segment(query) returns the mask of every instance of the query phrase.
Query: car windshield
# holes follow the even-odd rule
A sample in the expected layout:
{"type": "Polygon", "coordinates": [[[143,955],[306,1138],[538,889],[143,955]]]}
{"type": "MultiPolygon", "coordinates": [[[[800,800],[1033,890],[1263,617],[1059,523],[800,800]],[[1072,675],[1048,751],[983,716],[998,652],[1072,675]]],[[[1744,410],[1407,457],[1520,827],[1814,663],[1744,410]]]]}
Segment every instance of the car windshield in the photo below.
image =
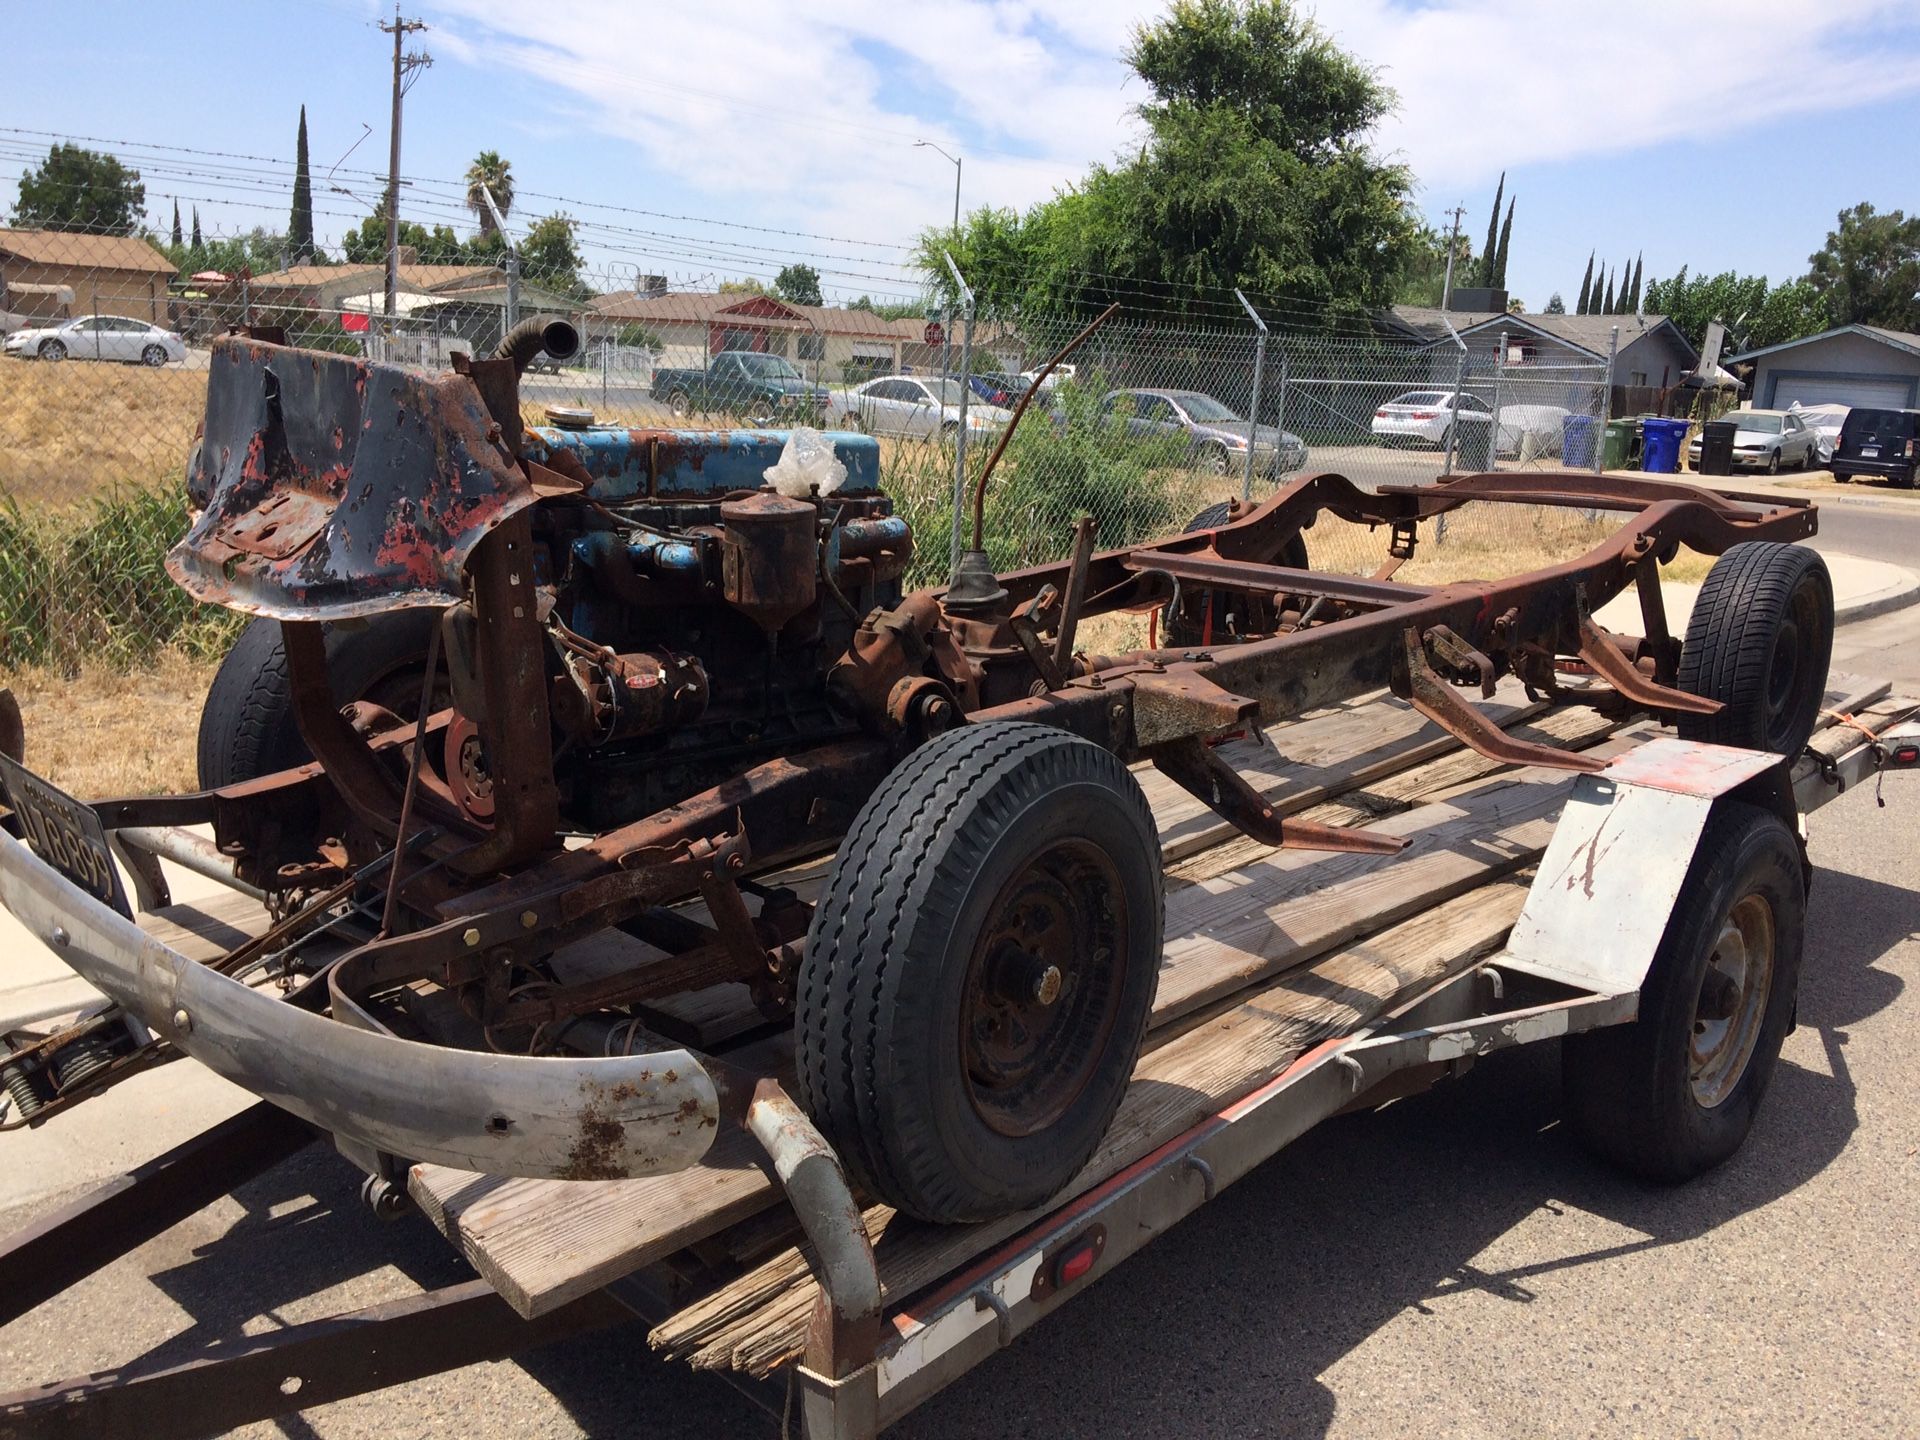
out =
{"type": "Polygon", "coordinates": [[[744,353],[739,355],[739,363],[746,373],[762,378],[777,379],[801,379],[799,372],[785,359],[772,355],[744,353]]]}
{"type": "Polygon", "coordinates": [[[1199,423],[1239,423],[1242,418],[1232,410],[1211,396],[1195,392],[1178,392],[1172,397],[1187,413],[1192,420],[1199,423]]]}
{"type": "Polygon", "coordinates": [[[1765,434],[1780,434],[1782,429],[1782,419],[1778,416],[1747,413],[1729,417],[1736,421],[1739,430],[1765,434]]]}

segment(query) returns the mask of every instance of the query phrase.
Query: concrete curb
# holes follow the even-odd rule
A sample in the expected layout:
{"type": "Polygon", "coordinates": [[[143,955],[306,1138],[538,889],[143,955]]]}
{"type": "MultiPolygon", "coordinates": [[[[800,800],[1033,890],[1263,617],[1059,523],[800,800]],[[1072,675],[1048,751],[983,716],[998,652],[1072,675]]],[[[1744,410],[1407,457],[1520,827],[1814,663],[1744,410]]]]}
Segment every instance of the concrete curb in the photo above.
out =
{"type": "Polygon", "coordinates": [[[1901,570],[1903,579],[1895,584],[1836,607],[1835,618],[1836,626],[1879,616],[1920,602],[1920,576],[1910,571],[1901,570]]]}

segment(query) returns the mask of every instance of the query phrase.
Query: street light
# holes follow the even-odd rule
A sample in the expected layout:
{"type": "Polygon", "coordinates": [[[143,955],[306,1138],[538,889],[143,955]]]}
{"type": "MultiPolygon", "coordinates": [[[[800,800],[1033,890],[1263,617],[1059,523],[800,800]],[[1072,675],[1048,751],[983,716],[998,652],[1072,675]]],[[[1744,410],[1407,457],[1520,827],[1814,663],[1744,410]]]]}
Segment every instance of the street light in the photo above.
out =
{"type": "MultiPolygon", "coordinates": [[[[951,154],[933,142],[921,140],[914,142],[914,148],[931,148],[955,165],[956,171],[953,217],[953,235],[955,245],[959,239],[960,193],[962,166],[962,158],[951,154]]],[[[943,337],[942,375],[951,374],[951,322],[953,317],[950,313],[943,337]]],[[[958,535],[957,519],[954,535],[958,535]]]]}
{"type": "Polygon", "coordinates": [[[922,140],[914,142],[914,148],[931,148],[955,165],[956,174],[954,198],[953,227],[957,239],[960,210],[960,191],[962,167],[962,159],[949,153],[933,142],[922,140]]]}

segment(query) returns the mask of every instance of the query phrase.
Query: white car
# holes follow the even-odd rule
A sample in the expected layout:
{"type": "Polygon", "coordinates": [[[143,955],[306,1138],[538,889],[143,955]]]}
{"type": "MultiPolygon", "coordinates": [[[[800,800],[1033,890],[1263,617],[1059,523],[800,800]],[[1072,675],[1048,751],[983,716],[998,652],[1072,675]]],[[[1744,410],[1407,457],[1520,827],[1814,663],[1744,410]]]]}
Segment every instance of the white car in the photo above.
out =
{"type": "Polygon", "coordinates": [[[1449,428],[1456,422],[1466,426],[1487,425],[1492,419],[1489,407],[1471,395],[1455,396],[1444,390],[1407,392],[1381,405],[1374,413],[1370,427],[1373,434],[1389,441],[1423,441],[1445,449],[1449,428]]]}
{"type": "MultiPolygon", "coordinates": [[[[959,380],[944,377],[895,375],[876,378],[852,388],[835,392],[827,406],[826,428],[863,431],[874,434],[921,438],[952,435],[958,431],[963,386],[959,380]]],[[[984,403],[976,396],[968,398],[967,419],[969,434],[996,430],[1011,421],[1011,411],[984,403]]]]}
{"type": "Polygon", "coordinates": [[[1815,447],[1814,458],[1817,465],[1826,466],[1832,462],[1840,434],[1851,406],[1834,403],[1803,405],[1796,402],[1788,408],[1789,413],[1797,416],[1813,435],[1815,447]]]}
{"type": "MultiPolygon", "coordinates": [[[[1772,410],[1740,409],[1723,414],[1719,419],[1736,425],[1732,461],[1734,467],[1761,469],[1770,474],[1778,474],[1784,469],[1802,470],[1816,467],[1818,460],[1818,436],[1797,412],[1772,410]]],[[[1702,456],[1702,437],[1697,434],[1688,447],[1689,464],[1697,470],[1702,456]]]]}
{"type": "Polygon", "coordinates": [[[184,361],[187,349],[180,335],[134,318],[108,315],[90,315],[51,326],[18,330],[5,339],[5,354],[28,358],[37,358],[54,362],[70,359],[111,361],[156,367],[184,361]]]}

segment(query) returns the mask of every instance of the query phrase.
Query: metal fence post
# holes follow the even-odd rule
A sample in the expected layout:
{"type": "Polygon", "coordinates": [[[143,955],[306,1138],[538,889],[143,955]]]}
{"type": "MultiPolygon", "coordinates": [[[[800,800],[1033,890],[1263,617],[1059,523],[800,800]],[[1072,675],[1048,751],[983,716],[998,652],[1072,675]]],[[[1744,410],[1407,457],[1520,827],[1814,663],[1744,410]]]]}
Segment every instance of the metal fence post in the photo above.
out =
{"type": "Polygon", "coordinates": [[[966,465],[968,430],[968,402],[970,391],[970,367],[975,309],[975,298],[949,253],[943,250],[943,259],[958,288],[965,307],[966,326],[962,346],[959,413],[956,437],[956,451],[953,499],[950,573],[958,570],[962,549],[962,516],[966,506],[966,465]]]}
{"type": "Polygon", "coordinates": [[[1500,412],[1501,393],[1508,333],[1503,330],[1497,333],[1492,395],[1492,420],[1488,459],[1489,471],[1498,471],[1498,450],[1501,426],[1500,412]]]}
{"type": "Polygon", "coordinates": [[[601,354],[602,408],[604,413],[609,403],[609,379],[612,336],[603,334],[601,338],[601,354]]]}
{"type": "Polygon", "coordinates": [[[1451,402],[1452,418],[1446,428],[1442,474],[1452,473],[1457,446],[1460,405],[1466,377],[1468,353],[1467,347],[1450,322],[1444,320],[1456,346],[1456,373],[1451,402]]]}
{"type": "Polygon", "coordinates": [[[1617,351],[1619,326],[1611,327],[1609,347],[1597,410],[1595,440],[1592,461],[1592,472],[1597,474],[1602,472],[1605,428],[1610,418],[1611,394],[1617,351]]]}
{"type": "MultiPolygon", "coordinates": [[[[1249,416],[1250,426],[1243,478],[1243,500],[1251,500],[1253,471],[1259,426],[1259,413],[1268,327],[1240,289],[1236,288],[1234,293],[1256,327],[1255,355],[1249,416]]],[[[1279,452],[1278,438],[1276,438],[1276,460],[1279,452]]]]}

